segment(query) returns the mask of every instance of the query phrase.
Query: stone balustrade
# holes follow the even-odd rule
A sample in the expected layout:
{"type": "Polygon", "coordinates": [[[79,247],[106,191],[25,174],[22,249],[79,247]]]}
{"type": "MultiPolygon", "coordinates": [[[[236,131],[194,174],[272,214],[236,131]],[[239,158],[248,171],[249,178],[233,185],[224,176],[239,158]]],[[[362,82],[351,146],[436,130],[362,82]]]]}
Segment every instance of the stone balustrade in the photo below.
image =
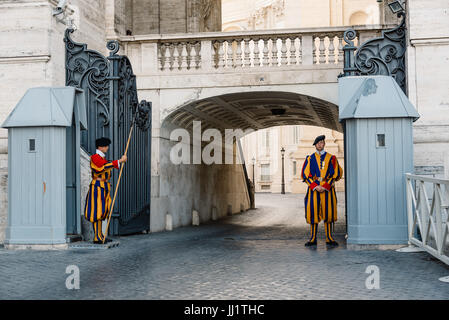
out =
{"type": "MultiPolygon", "coordinates": [[[[131,57],[135,56],[135,50],[139,51],[137,61],[132,59],[137,73],[141,72],[145,73],[202,72],[206,72],[219,69],[239,71],[250,68],[300,68],[304,66],[316,65],[339,66],[343,64],[343,47],[345,43],[342,36],[348,27],[327,27],[323,28],[291,29],[262,31],[216,32],[189,34],[126,36],[119,39],[125,47],[125,54],[131,57]]],[[[372,25],[355,27],[357,34],[354,44],[379,35],[381,31],[389,26],[372,25]]]]}

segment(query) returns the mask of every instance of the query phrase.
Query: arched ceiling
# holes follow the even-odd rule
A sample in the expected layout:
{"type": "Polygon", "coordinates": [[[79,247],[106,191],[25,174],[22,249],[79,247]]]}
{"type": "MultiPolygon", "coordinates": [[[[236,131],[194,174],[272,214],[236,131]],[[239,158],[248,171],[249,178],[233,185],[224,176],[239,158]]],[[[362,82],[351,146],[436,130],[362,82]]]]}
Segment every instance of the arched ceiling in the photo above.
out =
{"type": "Polygon", "coordinates": [[[193,121],[201,121],[202,130],[213,128],[223,131],[227,129],[251,129],[256,130],[274,126],[289,125],[307,125],[323,127],[343,132],[342,126],[338,121],[338,108],[335,104],[310,96],[287,92],[246,92],[221,95],[196,101],[181,107],[166,117],[165,121],[186,129],[191,129],[193,121]]]}

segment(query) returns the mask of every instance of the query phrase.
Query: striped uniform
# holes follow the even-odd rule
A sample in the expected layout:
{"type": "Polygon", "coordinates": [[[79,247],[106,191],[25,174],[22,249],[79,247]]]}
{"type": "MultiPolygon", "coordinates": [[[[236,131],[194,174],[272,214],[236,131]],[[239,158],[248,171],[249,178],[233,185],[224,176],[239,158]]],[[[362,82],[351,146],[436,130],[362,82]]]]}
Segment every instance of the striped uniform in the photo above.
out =
{"type": "Polygon", "coordinates": [[[92,179],[86,199],[85,206],[84,215],[87,220],[93,223],[94,234],[95,236],[94,241],[103,241],[102,226],[102,221],[108,217],[112,200],[110,194],[111,185],[109,181],[112,175],[112,169],[114,168],[119,169],[118,159],[111,162],[109,162],[98,153],[91,156],[90,164],[92,175],[92,179]]]}
{"type": "Polygon", "coordinates": [[[337,200],[334,183],[342,178],[343,171],[338,162],[336,156],[330,154],[325,152],[321,155],[317,152],[307,157],[306,158],[302,168],[301,176],[304,182],[309,186],[305,198],[305,215],[307,223],[311,224],[311,241],[316,240],[317,224],[324,219],[327,239],[329,241],[333,240],[331,235],[330,224],[337,221],[337,200]],[[319,184],[328,191],[320,193],[314,190],[319,184]]]}

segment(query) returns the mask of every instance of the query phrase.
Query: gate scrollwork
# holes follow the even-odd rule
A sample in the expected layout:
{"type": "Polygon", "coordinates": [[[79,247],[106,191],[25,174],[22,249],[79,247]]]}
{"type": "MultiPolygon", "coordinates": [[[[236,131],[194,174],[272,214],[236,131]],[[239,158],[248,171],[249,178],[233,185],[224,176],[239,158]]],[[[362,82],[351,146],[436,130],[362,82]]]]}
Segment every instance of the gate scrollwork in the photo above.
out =
{"type": "Polygon", "coordinates": [[[357,49],[354,45],[353,41],[356,37],[356,32],[352,29],[348,29],[344,35],[344,39],[347,44],[343,49],[345,51],[344,72],[344,76],[351,75],[385,75],[392,76],[396,81],[404,92],[406,92],[406,75],[405,64],[406,42],[406,34],[405,13],[401,12],[397,15],[402,17],[402,22],[396,27],[390,30],[382,31],[382,36],[367,40],[357,49]]]}
{"type": "MultiPolygon", "coordinates": [[[[66,71],[66,85],[87,89],[89,91],[86,95],[90,95],[91,105],[96,104],[97,116],[103,119],[102,126],[108,126],[110,120],[109,107],[109,95],[110,91],[109,84],[109,61],[102,55],[96,51],[88,49],[86,44],[78,43],[71,39],[70,34],[75,31],[72,29],[66,29],[64,39],[66,50],[66,61],[65,65],[66,71]]],[[[88,150],[92,148],[87,141],[82,141],[82,145],[88,150]]],[[[89,114],[87,120],[93,115],[89,114]]]]}
{"type": "MultiPolygon", "coordinates": [[[[128,159],[119,189],[118,196],[112,217],[110,231],[114,235],[126,234],[149,230],[149,213],[151,193],[151,104],[143,99],[139,104],[136,83],[136,79],[129,59],[125,56],[117,54],[120,48],[119,43],[115,40],[108,41],[106,47],[109,51],[108,58],[96,51],[88,49],[86,44],[78,43],[72,40],[70,36],[72,29],[67,29],[65,33],[66,63],[66,85],[82,88],[85,92],[88,126],[88,130],[82,133],[81,144],[84,149],[91,154],[95,153],[95,140],[99,137],[103,136],[111,138],[112,142],[108,153],[110,157],[117,158],[121,156],[125,149],[131,126],[134,120],[136,125],[133,132],[132,141],[128,150],[128,159]]],[[[112,179],[113,185],[117,179],[117,172],[112,179]]]]}

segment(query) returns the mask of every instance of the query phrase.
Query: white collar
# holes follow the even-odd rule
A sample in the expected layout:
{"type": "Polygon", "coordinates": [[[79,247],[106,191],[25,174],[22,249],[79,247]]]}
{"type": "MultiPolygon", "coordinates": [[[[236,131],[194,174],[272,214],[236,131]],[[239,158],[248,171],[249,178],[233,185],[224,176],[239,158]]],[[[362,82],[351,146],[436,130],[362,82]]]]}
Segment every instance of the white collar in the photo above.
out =
{"type": "Polygon", "coordinates": [[[96,149],[96,154],[98,154],[102,157],[104,158],[105,156],[105,154],[101,151],[98,149],[96,149]]]}
{"type": "Polygon", "coordinates": [[[323,149],[322,151],[316,151],[316,153],[319,153],[317,154],[322,155],[326,153],[327,152],[323,149]]]}

